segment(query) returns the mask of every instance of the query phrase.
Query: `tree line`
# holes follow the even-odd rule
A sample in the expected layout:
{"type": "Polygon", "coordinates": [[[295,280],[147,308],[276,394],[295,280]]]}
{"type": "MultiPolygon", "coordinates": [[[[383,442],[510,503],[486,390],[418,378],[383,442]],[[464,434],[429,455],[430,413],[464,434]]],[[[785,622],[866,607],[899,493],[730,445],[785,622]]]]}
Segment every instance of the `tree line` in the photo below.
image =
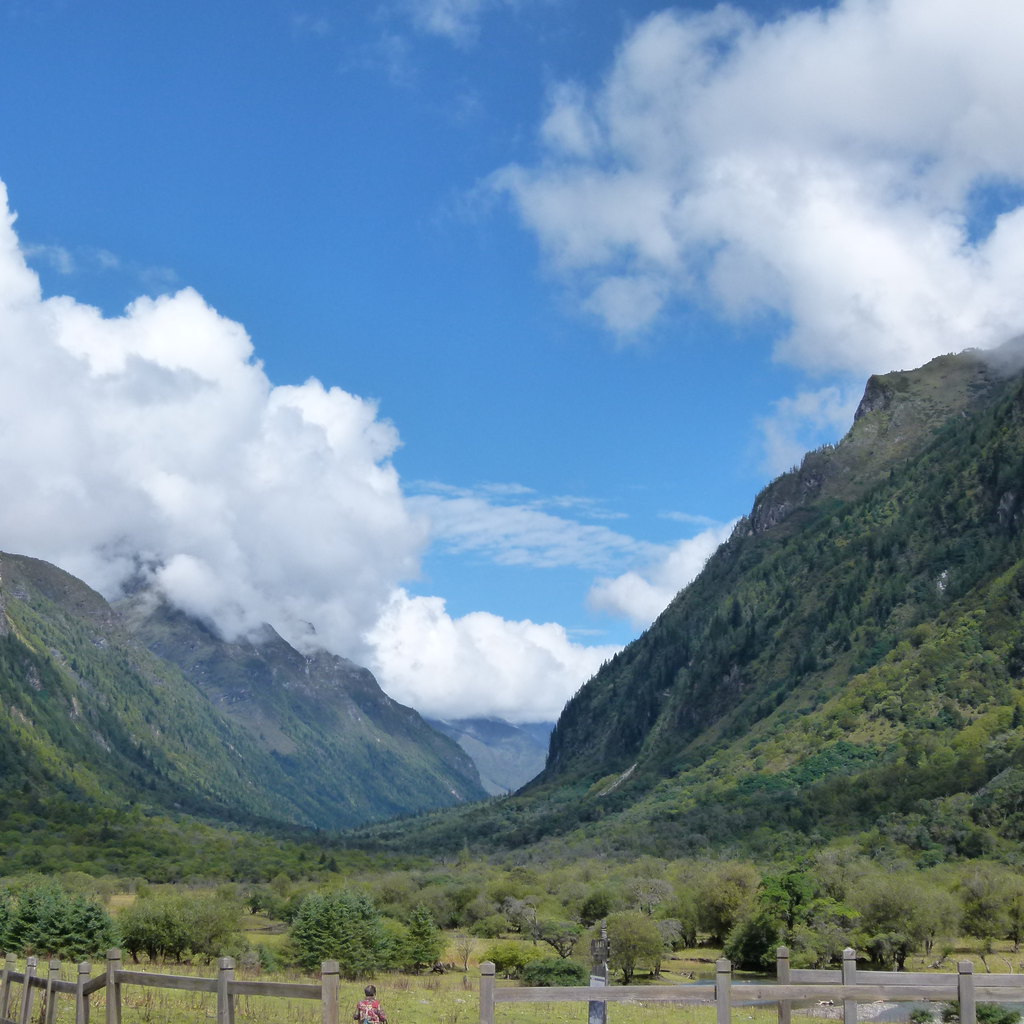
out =
{"type": "Polygon", "coordinates": [[[853,946],[876,967],[901,970],[915,953],[940,967],[961,937],[973,937],[984,959],[1002,942],[1024,943],[1024,872],[1012,865],[982,859],[921,869],[880,849],[877,857],[865,856],[852,846],[837,845],[792,862],[762,866],[741,859],[664,859],[647,856],[628,861],[579,860],[569,863],[502,865],[474,858],[468,851],[450,863],[420,862],[400,869],[392,863],[350,865],[314,883],[281,874],[265,884],[226,883],[216,887],[152,886],[134,881],[135,897],[115,914],[105,904],[122,883],[76,872],[50,878],[30,876],[0,880],[0,950],[82,960],[119,944],[130,957],[174,961],[230,955],[255,966],[296,965],[312,971],[325,959],[338,959],[346,976],[355,978],[390,969],[418,970],[446,957],[468,967],[470,956],[493,960],[501,973],[524,978],[529,967],[564,979],[588,960],[589,940],[599,922],[606,921],[612,940],[612,968],[619,980],[629,981],[639,969],[655,973],[670,952],[699,947],[724,951],[738,968],[771,969],[778,944],[789,946],[795,967],[839,964],[844,947],[853,946]],[[241,937],[240,919],[259,913],[288,927],[288,943],[274,950],[247,945],[241,937]]]}

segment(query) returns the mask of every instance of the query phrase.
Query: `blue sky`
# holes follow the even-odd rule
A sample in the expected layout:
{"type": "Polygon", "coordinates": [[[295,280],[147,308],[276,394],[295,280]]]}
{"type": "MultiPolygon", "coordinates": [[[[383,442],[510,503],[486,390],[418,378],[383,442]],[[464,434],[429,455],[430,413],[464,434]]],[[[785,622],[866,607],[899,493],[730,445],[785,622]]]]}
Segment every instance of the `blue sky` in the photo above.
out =
{"type": "Polygon", "coordinates": [[[991,348],[1023,328],[1024,142],[1019,131],[1021,10],[1008,0],[852,0],[820,7],[754,2],[725,6],[582,0],[368,0],[364,3],[0,0],[0,173],[15,220],[1,248],[0,469],[20,485],[0,516],[0,546],[56,560],[110,595],[139,564],[172,600],[236,635],[267,619],[296,644],[322,645],[370,666],[391,695],[432,715],[495,714],[524,721],[550,718],[605,657],[639,633],[695,571],[768,479],[847,429],[866,377],[971,345],[991,348]]]}

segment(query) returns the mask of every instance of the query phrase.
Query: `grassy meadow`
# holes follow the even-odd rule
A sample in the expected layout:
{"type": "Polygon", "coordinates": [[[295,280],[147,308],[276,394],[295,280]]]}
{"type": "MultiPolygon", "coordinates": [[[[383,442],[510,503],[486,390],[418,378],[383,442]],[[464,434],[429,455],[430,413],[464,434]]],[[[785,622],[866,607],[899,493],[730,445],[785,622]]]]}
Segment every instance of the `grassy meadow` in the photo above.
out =
{"type": "MultiPolygon", "coordinates": [[[[474,964],[466,974],[458,970],[442,975],[385,974],[374,979],[390,1024],[475,1024],[479,1020],[478,973],[474,964]]],[[[125,985],[122,990],[122,1024],[187,1024],[216,1019],[216,995],[193,993],[125,985]]],[[[608,1010],[608,1024],[715,1024],[714,1006],[654,1003],[610,1003],[608,1010]]],[[[243,996],[236,1003],[236,1021],[251,1024],[320,1024],[320,1004],[314,1000],[243,996]]],[[[586,1024],[589,1015],[587,1003],[557,1003],[497,1004],[495,1024],[586,1024]]],[[[126,963],[124,967],[155,973],[214,978],[216,965],[147,964],[133,965],[126,963]]],[[[310,982],[314,979],[294,971],[262,971],[237,968],[235,978],[265,981],[310,982]]],[[[732,1018],[739,1024],[776,1024],[775,1010],[736,1007],[732,1018]]],[[[348,1021],[365,982],[341,982],[342,1024],[348,1021]]],[[[59,996],[55,1024],[74,1024],[74,1004],[71,996],[59,996]]],[[[92,1019],[103,1018],[103,994],[92,996],[92,1019]]],[[[65,964],[62,972],[67,981],[74,979],[74,965],[65,964]]],[[[11,1011],[12,1020],[18,1018],[19,1004],[16,998],[11,1011]]],[[[662,983],[671,982],[675,971],[663,972],[662,983]]],[[[101,973],[102,964],[94,964],[94,974],[101,973]]],[[[35,1018],[40,1006],[37,995],[35,1018]]]]}
{"type": "MultiPolygon", "coordinates": [[[[373,979],[390,1024],[475,1024],[479,1019],[479,954],[488,944],[479,939],[466,971],[456,968],[443,974],[384,972],[373,979]]],[[[216,1019],[216,996],[211,993],[194,993],[127,985],[122,988],[122,1024],[187,1024],[216,1019]]],[[[640,1001],[608,1004],[608,1024],[715,1024],[714,1006],[640,1001]]],[[[236,1002],[236,1019],[241,1024],[320,1024],[320,1003],[314,1000],[242,995],[236,1002]]],[[[1014,951],[1009,943],[998,944],[983,957],[977,945],[963,942],[937,967],[934,957],[915,956],[907,965],[908,970],[954,970],[957,959],[974,959],[978,971],[1017,973],[1024,971],[1024,954],[1014,951]]],[[[584,1002],[497,1004],[495,1024],[588,1024],[588,1006],[584,1002]]],[[[669,984],[712,979],[720,950],[701,947],[667,954],[658,978],[639,975],[633,984],[669,984]]],[[[287,939],[283,924],[262,915],[243,915],[244,939],[276,951],[283,949],[287,939]]],[[[134,963],[125,958],[124,968],[151,973],[213,978],[217,972],[216,964],[134,963]]],[[[234,977],[245,980],[311,983],[317,979],[294,969],[270,971],[239,963],[234,977]]],[[[737,1024],[777,1024],[776,1008],[734,1005],[732,1019],[737,1024]]],[[[367,981],[361,980],[341,983],[341,1022],[346,1023],[367,981]]],[[[55,1024],[74,1024],[73,998],[58,996],[55,1024]]],[[[99,992],[92,997],[92,1016],[95,1021],[103,1013],[104,997],[99,992]]],[[[14,999],[8,1017],[19,1019],[21,986],[13,986],[14,999]]],[[[62,977],[75,980],[75,964],[62,963],[62,977]]],[[[41,1021],[41,1000],[37,994],[33,1017],[41,1021]]],[[[104,970],[101,962],[92,963],[94,977],[104,970]]],[[[130,903],[131,896],[114,898],[116,903],[130,903]]],[[[446,954],[450,962],[456,957],[453,946],[446,954]]],[[[499,986],[519,983],[498,978],[499,986]]]]}

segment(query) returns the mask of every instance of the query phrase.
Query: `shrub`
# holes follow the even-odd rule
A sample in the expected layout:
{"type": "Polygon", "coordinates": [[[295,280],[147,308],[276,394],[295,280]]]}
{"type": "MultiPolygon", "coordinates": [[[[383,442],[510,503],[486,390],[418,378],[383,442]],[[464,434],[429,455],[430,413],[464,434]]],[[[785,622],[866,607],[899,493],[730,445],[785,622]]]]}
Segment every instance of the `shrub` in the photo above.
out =
{"type": "Polygon", "coordinates": [[[569,959],[557,957],[534,960],[527,964],[522,972],[522,979],[527,985],[537,987],[568,986],[585,986],[589,984],[589,972],[583,964],[569,959]]]}
{"type": "Polygon", "coordinates": [[[481,961],[491,961],[495,964],[496,972],[508,978],[519,978],[527,965],[531,962],[542,958],[543,954],[534,947],[524,942],[508,941],[490,944],[481,955],[481,961]]]}
{"type": "Polygon", "coordinates": [[[239,942],[238,925],[241,908],[240,903],[228,893],[211,896],[178,892],[161,892],[142,896],[123,911],[119,919],[123,947],[136,961],[142,952],[152,960],[164,958],[179,961],[193,956],[209,960],[237,946],[239,942]]]}
{"type": "Polygon", "coordinates": [[[505,916],[501,914],[493,914],[477,921],[469,928],[472,935],[482,938],[498,938],[507,931],[507,922],[505,916]]]}
{"type": "Polygon", "coordinates": [[[621,971],[623,983],[629,985],[637,968],[643,964],[655,971],[659,966],[664,946],[660,931],[653,919],[638,911],[625,911],[608,915],[607,927],[610,950],[609,966],[614,970],[621,971]]]}
{"type": "MultiPolygon", "coordinates": [[[[979,1024],[1017,1024],[1021,1019],[1021,1013],[991,1002],[979,1002],[976,1006],[976,1018],[979,1024]]],[[[959,1024],[960,1018],[960,1008],[958,1000],[944,1004],[941,1013],[941,1020],[946,1024],[959,1024]]]]}

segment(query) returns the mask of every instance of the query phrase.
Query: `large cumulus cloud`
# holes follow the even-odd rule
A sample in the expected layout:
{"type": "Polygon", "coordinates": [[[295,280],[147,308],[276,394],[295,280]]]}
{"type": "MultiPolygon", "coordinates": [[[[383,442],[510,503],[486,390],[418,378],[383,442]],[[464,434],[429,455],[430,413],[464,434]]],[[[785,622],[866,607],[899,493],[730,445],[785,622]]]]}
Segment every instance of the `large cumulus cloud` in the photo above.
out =
{"type": "Polygon", "coordinates": [[[604,82],[593,87],[565,81],[553,89],[536,162],[503,167],[492,179],[539,239],[550,261],[580,294],[583,305],[626,339],[643,330],[680,299],[711,302],[731,317],[771,311],[788,325],[777,340],[776,356],[809,371],[860,374],[920,364],[940,352],[998,344],[1024,325],[1024,213],[1014,189],[1024,184],[1024,137],[1018,127],[1024,72],[1017,43],[1024,33],[1024,8],[1013,0],[848,0],[762,24],[728,4],[698,15],[669,9],[643,20],[625,39],[604,82]]]}
{"type": "Polygon", "coordinates": [[[6,484],[0,527],[5,546],[53,560],[109,594],[140,567],[182,608],[205,617],[231,637],[271,620],[285,635],[298,640],[313,622],[323,625],[335,646],[354,645],[388,600],[394,581],[415,571],[426,528],[407,509],[390,457],[399,440],[370,402],[311,380],[299,386],[272,387],[242,327],[218,315],[191,289],[154,299],[140,298],[114,319],[68,297],[42,298],[35,274],[26,266],[6,208],[0,229],[0,460],[6,484]]]}
{"type": "MultiPolygon", "coordinates": [[[[219,315],[193,289],[133,302],[120,317],[110,317],[67,296],[44,298],[36,274],[27,266],[0,183],[0,468],[6,497],[0,508],[2,547],[54,561],[112,597],[128,579],[142,575],[179,607],[208,621],[228,638],[243,635],[268,622],[299,647],[320,646],[370,665],[390,692],[428,714],[507,715],[515,719],[549,719],[613,649],[575,644],[560,626],[511,621],[483,612],[453,620],[439,598],[410,597],[401,585],[417,577],[422,553],[445,521],[450,534],[466,516],[458,502],[419,510],[405,495],[391,458],[400,442],[396,427],[379,417],[375,403],[315,380],[277,387],[268,379],[242,326],[219,315]]],[[[514,543],[540,560],[582,558],[593,547],[630,546],[626,539],[550,517],[522,518],[514,543]]],[[[508,511],[479,502],[472,508],[472,534],[496,559],[509,543],[508,511]]]]}

